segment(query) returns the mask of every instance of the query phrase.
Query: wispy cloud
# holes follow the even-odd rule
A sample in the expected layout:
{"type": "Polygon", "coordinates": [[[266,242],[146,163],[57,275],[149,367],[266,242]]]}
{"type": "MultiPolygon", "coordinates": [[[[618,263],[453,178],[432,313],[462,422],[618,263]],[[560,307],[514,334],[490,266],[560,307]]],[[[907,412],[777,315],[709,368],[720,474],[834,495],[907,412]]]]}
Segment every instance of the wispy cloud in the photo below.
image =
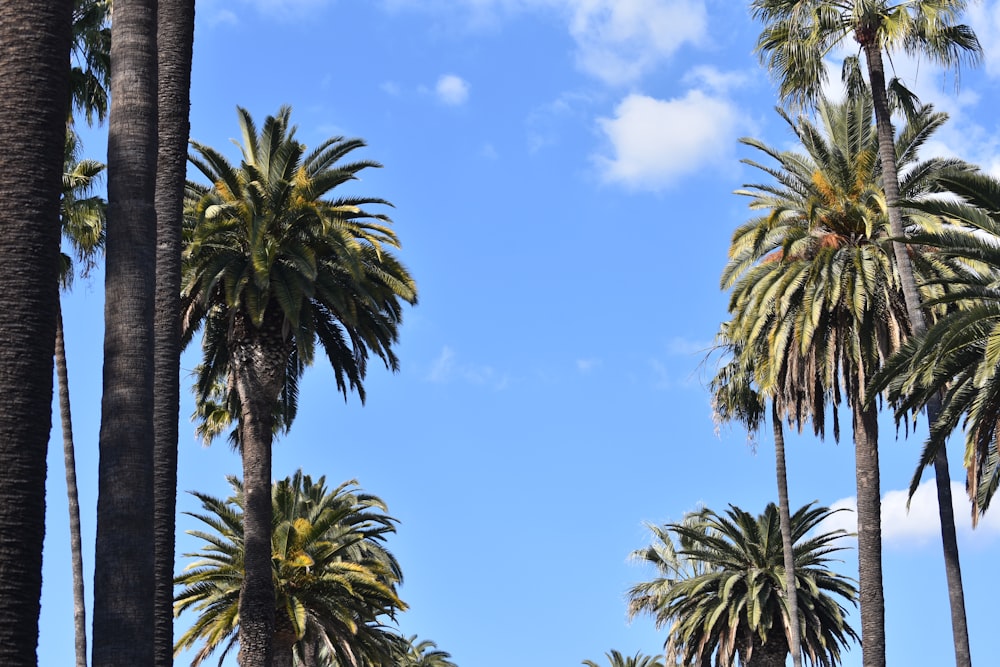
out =
{"type": "Polygon", "coordinates": [[[576,366],[578,371],[582,374],[588,374],[602,365],[602,360],[598,358],[589,358],[576,359],[576,366]]]}
{"type": "Polygon", "coordinates": [[[505,373],[498,371],[489,365],[475,364],[459,361],[454,350],[449,346],[444,346],[438,356],[432,363],[425,379],[431,383],[444,384],[458,381],[470,384],[484,386],[497,390],[506,389],[511,383],[510,377],[505,373]]]}
{"type": "MultiPolygon", "coordinates": [[[[885,546],[895,548],[909,548],[932,544],[940,539],[940,530],[935,481],[930,479],[919,486],[907,510],[906,504],[908,492],[904,490],[895,490],[885,493],[882,499],[882,539],[885,546]]],[[[971,541],[990,540],[1000,535],[1000,514],[990,512],[980,520],[978,527],[974,531],[971,525],[971,505],[963,485],[952,480],[951,487],[956,528],[961,539],[971,541]]],[[[833,509],[844,509],[822,523],[817,530],[823,531],[843,529],[850,533],[857,532],[856,497],[849,497],[837,501],[829,506],[833,509]]]]}
{"type": "Polygon", "coordinates": [[[469,95],[469,84],[459,76],[452,74],[446,74],[439,78],[435,87],[435,92],[439,100],[446,105],[457,106],[464,104],[467,100],[469,95]]]}
{"type": "Polygon", "coordinates": [[[692,90],[682,97],[664,100],[638,94],[630,94],[616,107],[613,118],[599,118],[598,124],[611,145],[611,156],[597,156],[595,160],[605,182],[617,184],[636,190],[659,191],[674,185],[684,176],[727,159],[731,154],[741,115],[729,100],[697,90],[692,90]]]}

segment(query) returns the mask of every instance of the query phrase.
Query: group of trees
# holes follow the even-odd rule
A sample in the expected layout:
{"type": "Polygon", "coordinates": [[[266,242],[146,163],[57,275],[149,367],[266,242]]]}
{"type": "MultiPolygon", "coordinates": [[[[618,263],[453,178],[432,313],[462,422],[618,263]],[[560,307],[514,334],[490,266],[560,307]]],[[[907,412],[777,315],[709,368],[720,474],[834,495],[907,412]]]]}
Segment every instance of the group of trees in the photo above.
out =
{"type": "MultiPolygon", "coordinates": [[[[235,168],[218,152],[197,143],[191,161],[210,183],[186,183],[194,0],[115,0],[112,22],[110,0],[64,0],[27,8],[13,3],[0,12],[4,101],[0,110],[8,124],[1,137],[11,177],[0,192],[0,220],[9,230],[0,246],[11,316],[0,371],[0,394],[7,403],[0,425],[4,504],[0,514],[0,592],[5,600],[0,631],[0,662],[11,665],[35,665],[44,505],[45,452],[50,428],[53,357],[58,363],[74,554],[78,666],[87,663],[72,431],[58,288],[72,281],[71,259],[59,253],[63,233],[86,269],[104,251],[106,308],[92,651],[94,664],[173,664],[174,542],[180,349],[204,328],[199,398],[222,408],[245,465],[238,491],[239,528],[235,586],[215,592],[236,605],[226,610],[229,636],[239,639],[241,665],[300,664],[373,665],[396,663],[450,666],[448,655],[427,641],[404,640],[381,625],[405,607],[394,591],[402,573],[389,552],[378,545],[395,520],[372,511],[381,501],[342,487],[331,494],[301,475],[278,485],[273,496],[285,515],[272,510],[270,447],[275,430],[292,425],[299,376],[313,360],[317,341],[331,363],[339,390],[361,395],[370,353],[397,369],[394,346],[404,304],[416,302],[416,283],[391,251],[399,246],[388,217],[362,207],[389,204],[381,198],[335,197],[330,192],[377,162],[341,162],[364,142],[335,137],[306,153],[284,107],[258,130],[249,114],[240,109],[243,157],[235,168]],[[80,158],[70,110],[108,124],[107,203],[92,193],[104,165],[80,158]],[[301,588],[305,573],[311,598],[274,588],[274,572],[301,588]],[[271,556],[278,541],[288,549],[284,558],[271,556]],[[294,610],[275,621],[278,608],[294,610]]],[[[190,579],[198,570],[187,573],[178,611],[218,578],[190,579]]],[[[189,632],[177,648],[195,640],[189,632]]]]}
{"type": "MultiPolygon", "coordinates": [[[[730,291],[729,316],[717,336],[722,359],[711,385],[718,420],[742,424],[756,435],[769,420],[776,448],[779,507],[769,506],[755,527],[748,513],[733,507],[724,518],[710,511],[653,530],[658,542],[639,556],[657,566],[662,576],[630,590],[631,611],[651,614],[667,630],[667,663],[708,665],[783,665],[789,652],[795,664],[838,665],[840,649],[857,636],[823,592],[827,618],[816,615],[819,586],[803,583],[803,536],[788,508],[783,424],[825,435],[829,421],[839,439],[841,404],[850,410],[856,462],[860,623],[863,664],[885,666],[885,614],[882,584],[878,409],[885,398],[901,421],[926,410],[930,433],[913,477],[911,493],[927,466],[935,470],[957,666],[971,665],[945,443],[951,432],[965,426],[968,487],[976,517],[987,509],[1000,481],[1000,384],[995,379],[1000,363],[1000,292],[1000,181],[957,159],[918,158],[919,150],[947,117],[922,104],[897,80],[886,80],[883,58],[895,48],[949,67],[980,58],[980,46],[973,32],[959,21],[966,4],[958,0],[877,1],[853,0],[753,0],[750,10],[764,25],[756,48],[793,113],[778,108],[800,147],[784,151],[754,139],[742,140],[764,158],[743,160],[766,177],[737,191],[759,215],[735,230],[720,285],[730,291]],[[822,96],[830,55],[854,41],[859,51],[843,60],[846,100],[837,103],[822,96]],[[783,544],[767,565],[744,555],[740,545],[764,535],[778,541],[777,522],[783,544]],[[897,133],[893,116],[906,122],[897,133]]],[[[833,592],[853,603],[854,587],[840,579],[833,592]]],[[[767,550],[747,550],[758,558],[767,550]]]]}

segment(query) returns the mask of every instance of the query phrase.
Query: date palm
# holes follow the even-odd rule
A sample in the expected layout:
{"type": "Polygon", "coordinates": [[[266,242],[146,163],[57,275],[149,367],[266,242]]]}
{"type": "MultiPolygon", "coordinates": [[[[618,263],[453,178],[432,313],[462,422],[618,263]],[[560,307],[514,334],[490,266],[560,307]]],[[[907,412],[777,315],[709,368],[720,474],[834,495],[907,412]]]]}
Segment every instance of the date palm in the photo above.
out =
{"type": "MultiPolygon", "coordinates": [[[[748,666],[784,666],[788,651],[789,614],[785,599],[784,558],[777,507],[772,502],[759,517],[732,505],[723,515],[707,509],[687,515],[681,523],[653,526],[654,544],[632,555],[657,567],[658,578],[637,585],[628,592],[631,614],[648,613],[660,627],[668,628],[666,647],[667,663],[728,667],[738,663],[748,666]]],[[[841,650],[858,637],[845,619],[846,611],[840,600],[853,604],[857,592],[851,580],[828,569],[829,555],[843,549],[835,543],[846,533],[841,530],[806,536],[833,513],[828,508],[806,505],[791,516],[797,584],[799,590],[803,653],[812,665],[839,665],[841,650]]]]}
{"type": "MultiPolygon", "coordinates": [[[[625,656],[616,650],[610,650],[606,655],[610,667],[664,667],[662,660],[658,657],[644,655],[639,651],[633,656],[625,656]]],[[[585,660],[581,663],[588,667],[599,667],[599,663],[589,660],[585,660]]]]}
{"type": "MultiPolygon", "coordinates": [[[[823,60],[839,47],[856,41],[864,57],[874,106],[886,210],[901,287],[912,330],[919,334],[927,325],[912,266],[902,243],[905,233],[894,144],[894,132],[887,93],[884,56],[899,50],[957,70],[963,59],[976,62],[983,50],[970,27],[957,23],[968,2],[960,0],[752,0],[751,13],[765,25],[757,43],[757,51],[778,85],[782,100],[812,106],[818,101],[828,74],[823,60]]],[[[957,665],[971,665],[956,535],[953,524],[947,456],[942,442],[934,460],[957,665]]],[[[884,621],[879,600],[865,600],[867,587],[862,583],[863,632],[866,636],[866,664],[884,665],[884,621]]],[[[928,405],[928,420],[934,422],[940,406],[935,398],[928,405]]]]}
{"type": "MultiPolygon", "coordinates": [[[[386,536],[394,531],[396,520],[389,516],[381,499],[358,490],[352,480],[330,491],[322,477],[315,481],[300,472],[272,486],[272,574],[276,589],[274,645],[274,665],[315,664],[317,656],[341,667],[388,664],[400,647],[401,638],[381,623],[406,607],[395,591],[403,577],[399,565],[384,544],[386,536]]],[[[189,531],[207,543],[199,552],[185,555],[198,558],[175,581],[184,588],[177,594],[175,608],[178,615],[190,609],[199,614],[192,627],[177,641],[176,652],[202,644],[191,665],[196,666],[221,647],[220,665],[238,639],[240,590],[245,574],[245,492],[241,483],[230,476],[234,495],[224,500],[195,492],[205,511],[192,515],[212,531],[189,531]]]]}
{"type": "MultiPolygon", "coordinates": [[[[749,185],[738,193],[749,197],[751,209],[763,212],[734,232],[729,261],[722,275],[722,286],[732,289],[730,335],[748,350],[759,350],[753,376],[763,393],[775,400],[784,418],[800,427],[809,420],[818,436],[826,432],[826,408],[831,405],[834,437],[839,438],[839,406],[844,400],[851,410],[856,459],[862,623],[866,664],[880,664],[884,655],[884,604],[882,591],[877,411],[869,380],[911,332],[892,247],[871,100],[862,96],[837,105],[823,99],[817,108],[821,126],[803,117],[795,120],[780,111],[806,152],[779,151],[753,139],[742,140],[777,163],[773,166],[747,160],[774,181],[749,185]]],[[[937,175],[963,164],[944,160],[916,161],[919,148],[946,118],[924,107],[902,131],[894,148],[905,194],[914,198],[934,189],[937,175]]],[[[913,257],[925,275],[940,268],[917,252],[913,257]]],[[[907,211],[908,225],[932,225],[934,220],[907,211]]]]}
{"type": "Polygon", "coordinates": [[[375,354],[393,371],[399,367],[394,350],[404,302],[416,303],[416,284],[391,251],[400,245],[386,214],[366,212],[364,206],[388,204],[384,199],[354,196],[333,197],[332,191],[378,163],[366,160],[340,163],[364,142],[331,137],[308,154],[289,123],[290,109],[285,107],[265,121],[259,133],[248,111],[238,110],[243,143],[241,165],[233,167],[220,152],[194,141],[191,161],[212,186],[189,184],[190,240],[185,250],[182,283],[182,327],[185,342],[203,325],[203,357],[198,380],[198,400],[211,398],[220,382],[225,386],[228,414],[237,414],[245,494],[246,574],[240,599],[240,653],[242,665],[269,665],[274,631],[274,597],[270,560],[271,531],[270,512],[271,447],[276,409],[289,425],[295,406],[294,382],[314,359],[317,340],[332,366],[337,387],[345,396],[352,389],[364,400],[363,384],[369,354],[375,354]]]}

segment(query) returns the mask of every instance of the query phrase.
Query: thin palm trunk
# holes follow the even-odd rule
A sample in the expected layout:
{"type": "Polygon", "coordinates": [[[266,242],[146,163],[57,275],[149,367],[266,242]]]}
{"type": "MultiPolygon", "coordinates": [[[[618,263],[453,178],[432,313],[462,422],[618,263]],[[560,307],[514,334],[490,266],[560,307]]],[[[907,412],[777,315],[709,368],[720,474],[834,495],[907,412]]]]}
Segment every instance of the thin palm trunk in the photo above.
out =
{"type": "Polygon", "coordinates": [[[5,175],[0,181],[0,287],[0,406],[0,598],[0,665],[14,667],[36,665],[45,511],[46,454],[50,433],[58,280],[60,225],[59,213],[69,94],[69,65],[72,1],[54,0],[47,2],[0,2],[0,147],[0,170],[5,175]]]}
{"type": "Polygon", "coordinates": [[[248,317],[240,313],[234,322],[230,345],[232,370],[241,407],[239,424],[243,463],[245,570],[239,604],[239,660],[241,667],[272,667],[273,661],[275,622],[275,594],[273,582],[271,551],[272,523],[271,474],[273,427],[273,409],[284,381],[285,365],[289,352],[281,334],[283,315],[277,303],[270,303],[260,328],[253,327],[248,317]]]}
{"type": "Polygon", "coordinates": [[[779,507],[779,516],[782,539],[785,574],[785,591],[790,622],[788,627],[789,649],[792,655],[794,667],[801,667],[801,645],[797,587],[794,560],[795,561],[788,492],[783,427],[777,406],[772,399],[772,424],[774,436],[779,507]]]}
{"type": "Polygon", "coordinates": [[[73,599],[74,609],[74,634],[76,663],[77,667],[87,667],[86,619],[84,589],[81,529],[78,486],[77,482],[67,365],[64,336],[63,320],[60,308],[57,314],[56,329],[55,361],[58,384],[59,409],[62,429],[65,475],[68,501],[71,548],[73,599]]]}
{"type": "Polygon", "coordinates": [[[156,0],[115,0],[111,53],[112,64],[107,167],[108,185],[104,362],[94,594],[93,665],[153,665],[154,534],[153,493],[153,315],[155,272],[156,214],[154,204],[157,144],[156,0]]]}
{"type": "MultiPolygon", "coordinates": [[[[879,143],[879,155],[883,171],[883,184],[891,234],[895,239],[893,249],[907,311],[913,333],[918,336],[926,330],[926,322],[907,247],[902,241],[905,235],[899,203],[899,185],[894,144],[894,136],[887,96],[883,61],[881,48],[877,42],[864,43],[864,48],[872,92],[879,143]]],[[[935,457],[935,475],[941,531],[957,667],[971,667],[971,652],[969,642],[959,552],[953,517],[953,509],[948,472],[946,447],[943,441],[935,457]]],[[[934,423],[940,412],[940,400],[932,400],[927,406],[928,423],[934,423]]]]}
{"type": "Polygon", "coordinates": [[[180,275],[181,233],[189,124],[190,82],[194,23],[194,0],[159,0],[157,21],[158,71],[158,152],[155,201],[157,225],[156,268],[156,289],[154,323],[154,439],[155,603],[154,618],[155,666],[171,667],[173,663],[173,579],[175,542],[179,398],[180,322],[180,275]]]}
{"type": "Polygon", "coordinates": [[[858,547],[862,657],[864,667],[882,667],[886,665],[883,579],[882,571],[881,510],[877,411],[874,406],[866,408],[862,405],[864,398],[858,396],[853,407],[857,501],[858,547]]]}

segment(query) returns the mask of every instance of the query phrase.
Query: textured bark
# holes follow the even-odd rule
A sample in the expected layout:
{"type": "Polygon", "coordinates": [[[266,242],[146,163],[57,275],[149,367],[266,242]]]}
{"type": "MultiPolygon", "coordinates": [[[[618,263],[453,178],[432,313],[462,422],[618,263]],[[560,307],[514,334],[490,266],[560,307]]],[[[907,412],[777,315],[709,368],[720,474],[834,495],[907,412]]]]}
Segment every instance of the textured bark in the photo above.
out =
{"type": "Polygon", "coordinates": [[[886,667],[885,622],[882,565],[880,479],[878,447],[878,433],[877,412],[874,407],[866,408],[862,407],[863,397],[858,397],[852,407],[856,463],[858,547],[862,657],[864,667],[886,667]]]}
{"type": "MultiPolygon", "coordinates": [[[[296,641],[295,631],[287,614],[279,614],[276,620],[276,626],[273,643],[273,667],[293,667],[293,648],[296,641]]],[[[307,659],[304,667],[310,667],[311,662],[307,659]]]]}
{"type": "Polygon", "coordinates": [[[155,201],[157,226],[156,265],[156,289],[154,323],[154,445],[155,603],[154,618],[155,666],[171,667],[173,663],[173,581],[175,542],[179,400],[181,231],[189,129],[190,84],[194,19],[194,0],[159,0],[157,38],[158,58],[158,151],[155,201]]]}
{"type": "Polygon", "coordinates": [[[244,497],[244,575],[239,604],[239,662],[242,667],[272,667],[275,624],[275,593],[273,585],[271,550],[272,524],[271,479],[271,447],[273,436],[273,409],[284,381],[284,370],[289,351],[281,336],[282,315],[277,305],[272,303],[268,307],[263,326],[259,329],[253,327],[245,316],[237,313],[229,343],[231,371],[235,377],[235,384],[241,404],[239,424],[242,448],[244,497]]]}
{"type": "MultiPolygon", "coordinates": [[[[935,471],[942,539],[957,667],[971,667],[971,656],[969,643],[957,537],[954,529],[953,510],[947,466],[946,448],[943,442],[935,460],[935,471]],[[943,466],[937,462],[943,460],[943,466]]],[[[894,144],[894,133],[888,104],[882,52],[876,41],[863,44],[872,92],[879,143],[879,155],[883,173],[883,183],[891,233],[895,239],[902,239],[905,235],[899,203],[899,186],[894,144]]],[[[893,249],[912,332],[918,336],[926,330],[926,320],[906,244],[894,240],[893,249]]],[[[940,402],[934,399],[927,406],[928,423],[933,423],[940,412],[940,402]]]]}
{"type": "Polygon", "coordinates": [[[87,667],[86,617],[84,591],[82,545],[79,499],[76,471],[72,421],[62,313],[60,308],[57,312],[55,358],[60,416],[62,431],[65,474],[69,515],[73,591],[75,655],[77,667],[87,667]]]}
{"type": "Polygon", "coordinates": [[[746,661],[746,667],[784,667],[786,663],[786,659],[789,652],[788,647],[783,637],[776,636],[765,644],[760,644],[758,639],[755,638],[754,649],[749,660],[746,661]]]}
{"type": "Polygon", "coordinates": [[[69,90],[69,61],[72,1],[52,0],[45,2],[0,2],[0,147],[0,227],[0,313],[0,406],[0,598],[0,665],[15,667],[36,664],[45,504],[46,456],[52,418],[53,356],[58,298],[59,208],[69,90]]]}
{"type": "Polygon", "coordinates": [[[157,146],[156,0],[115,0],[111,52],[112,60],[107,169],[108,183],[104,361],[94,595],[93,665],[153,665],[154,536],[153,531],[153,317],[156,234],[154,200],[157,146]]]}
{"type": "Polygon", "coordinates": [[[785,447],[782,422],[777,408],[772,400],[772,421],[775,446],[780,526],[782,539],[785,574],[785,591],[788,614],[790,622],[787,629],[789,649],[792,655],[794,667],[802,667],[801,646],[797,588],[794,559],[794,548],[791,525],[785,456],[785,447]]]}

